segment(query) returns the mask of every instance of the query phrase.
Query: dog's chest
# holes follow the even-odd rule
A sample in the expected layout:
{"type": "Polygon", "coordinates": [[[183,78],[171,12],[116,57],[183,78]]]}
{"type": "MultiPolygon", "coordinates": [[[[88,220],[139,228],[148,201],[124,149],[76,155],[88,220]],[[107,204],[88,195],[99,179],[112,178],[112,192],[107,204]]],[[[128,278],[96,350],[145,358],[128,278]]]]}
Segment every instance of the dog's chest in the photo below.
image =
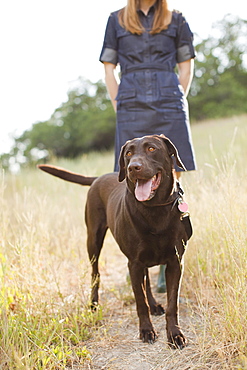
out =
{"type": "Polygon", "coordinates": [[[183,245],[182,240],[185,240],[184,229],[181,225],[179,213],[175,209],[171,212],[168,208],[157,211],[157,207],[153,208],[144,208],[136,206],[134,202],[128,202],[125,197],[115,202],[114,213],[113,217],[108,217],[108,225],[121,250],[126,256],[130,260],[136,259],[142,262],[147,266],[151,266],[160,264],[176,253],[176,244],[182,252],[181,246],[183,245]]]}
{"type": "Polygon", "coordinates": [[[133,224],[127,222],[124,227],[120,227],[116,227],[113,234],[121,250],[129,260],[138,260],[143,263],[148,267],[160,264],[165,264],[168,259],[176,254],[178,249],[182,256],[183,250],[183,241],[182,243],[183,235],[178,229],[157,229],[153,228],[144,230],[138,226],[133,228],[133,224]]]}
{"type": "Polygon", "coordinates": [[[174,234],[168,234],[164,234],[156,235],[148,234],[145,239],[140,240],[139,247],[137,250],[138,256],[138,260],[144,263],[148,267],[160,264],[165,264],[167,260],[176,254],[177,249],[176,245],[180,244],[178,249],[182,252],[182,243],[181,236],[178,235],[174,237],[174,234]]]}

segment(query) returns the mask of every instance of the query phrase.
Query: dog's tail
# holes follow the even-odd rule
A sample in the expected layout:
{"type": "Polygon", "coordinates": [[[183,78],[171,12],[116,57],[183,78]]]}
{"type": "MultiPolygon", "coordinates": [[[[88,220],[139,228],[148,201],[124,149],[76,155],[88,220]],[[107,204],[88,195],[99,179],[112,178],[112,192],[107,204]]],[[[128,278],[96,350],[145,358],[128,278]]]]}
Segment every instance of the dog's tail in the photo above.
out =
{"type": "Polygon", "coordinates": [[[60,178],[64,180],[82,185],[86,185],[90,186],[97,178],[98,177],[87,177],[77,173],[71,172],[62,168],[54,166],[42,164],[37,166],[40,169],[52,175],[60,178]]]}

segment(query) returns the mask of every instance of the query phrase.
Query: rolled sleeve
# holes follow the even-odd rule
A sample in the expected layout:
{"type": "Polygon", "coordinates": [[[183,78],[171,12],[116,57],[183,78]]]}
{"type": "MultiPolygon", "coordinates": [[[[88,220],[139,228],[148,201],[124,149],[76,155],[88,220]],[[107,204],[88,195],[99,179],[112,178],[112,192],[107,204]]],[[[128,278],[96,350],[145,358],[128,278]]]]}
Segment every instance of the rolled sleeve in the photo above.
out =
{"type": "Polygon", "coordinates": [[[108,19],[107,25],[106,27],[103,45],[100,56],[99,60],[103,63],[104,62],[108,62],[117,65],[118,61],[117,44],[117,39],[115,23],[116,22],[114,14],[111,14],[108,19]]]}
{"type": "Polygon", "coordinates": [[[177,49],[177,53],[176,57],[177,63],[180,63],[190,59],[195,58],[195,52],[193,44],[193,33],[192,33],[188,24],[182,14],[180,14],[178,31],[176,45],[177,49]]]}
{"type": "Polygon", "coordinates": [[[115,65],[117,65],[118,61],[117,52],[116,50],[109,48],[104,48],[102,51],[100,58],[100,61],[103,62],[107,62],[111,63],[115,65]]]}
{"type": "Polygon", "coordinates": [[[188,60],[195,57],[195,56],[191,51],[191,47],[190,49],[189,45],[184,45],[177,49],[177,53],[176,60],[177,58],[177,63],[180,63],[188,60]]]}

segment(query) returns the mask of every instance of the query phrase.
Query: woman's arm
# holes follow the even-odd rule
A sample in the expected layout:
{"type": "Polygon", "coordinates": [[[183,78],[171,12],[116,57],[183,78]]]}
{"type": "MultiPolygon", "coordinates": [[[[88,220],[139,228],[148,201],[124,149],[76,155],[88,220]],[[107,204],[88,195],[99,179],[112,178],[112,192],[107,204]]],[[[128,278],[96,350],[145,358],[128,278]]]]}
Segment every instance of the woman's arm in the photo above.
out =
{"type": "Polygon", "coordinates": [[[105,74],[105,81],[107,89],[115,112],[116,112],[116,107],[117,103],[115,99],[117,95],[118,91],[118,83],[115,74],[116,65],[112,64],[113,63],[104,62],[105,74]]]}
{"type": "Polygon", "coordinates": [[[178,73],[179,81],[183,88],[185,97],[187,96],[190,88],[193,76],[194,66],[194,59],[189,59],[189,60],[179,63],[178,64],[178,73]]]}

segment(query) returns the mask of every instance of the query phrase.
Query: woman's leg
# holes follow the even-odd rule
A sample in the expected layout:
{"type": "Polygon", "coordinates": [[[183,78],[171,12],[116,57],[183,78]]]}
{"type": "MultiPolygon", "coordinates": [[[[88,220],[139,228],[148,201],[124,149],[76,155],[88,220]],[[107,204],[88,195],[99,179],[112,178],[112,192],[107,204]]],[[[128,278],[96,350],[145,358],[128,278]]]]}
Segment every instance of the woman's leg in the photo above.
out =
{"type": "Polygon", "coordinates": [[[159,293],[165,293],[166,291],[166,284],[165,273],[166,265],[160,265],[159,276],[158,274],[157,291],[159,293]]]}
{"type": "MultiPolygon", "coordinates": [[[[166,265],[160,265],[160,268],[158,277],[157,288],[157,292],[161,293],[165,293],[166,291],[166,286],[165,273],[166,265]]],[[[179,180],[182,172],[175,172],[177,180],[179,180]]]]}

